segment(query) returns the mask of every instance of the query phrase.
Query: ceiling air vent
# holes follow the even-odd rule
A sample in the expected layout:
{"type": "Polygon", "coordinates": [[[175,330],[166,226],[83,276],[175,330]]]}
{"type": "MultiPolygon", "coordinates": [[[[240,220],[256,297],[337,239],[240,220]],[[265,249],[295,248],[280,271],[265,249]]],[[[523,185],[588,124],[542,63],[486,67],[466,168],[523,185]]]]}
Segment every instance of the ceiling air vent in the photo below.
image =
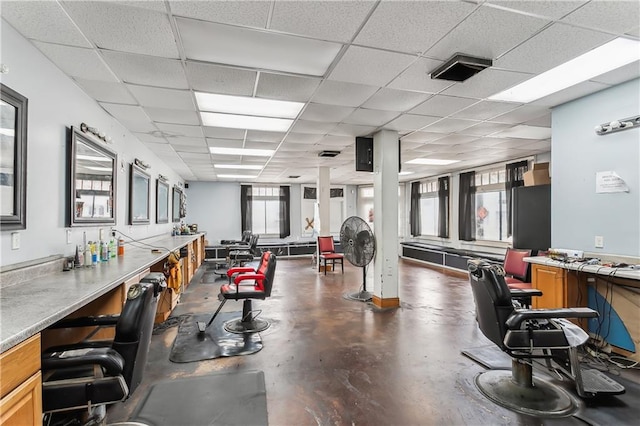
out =
{"type": "Polygon", "coordinates": [[[327,151],[322,151],[318,153],[318,156],[321,157],[334,157],[340,154],[340,151],[333,151],[325,150],[327,151]]]}
{"type": "Polygon", "coordinates": [[[299,175],[289,175],[288,178],[293,179],[299,178],[301,176],[299,175]]]}
{"type": "Polygon", "coordinates": [[[442,65],[435,69],[430,74],[432,79],[439,79],[460,82],[464,81],[488,67],[492,66],[492,59],[481,58],[460,54],[456,54],[442,65]]]}

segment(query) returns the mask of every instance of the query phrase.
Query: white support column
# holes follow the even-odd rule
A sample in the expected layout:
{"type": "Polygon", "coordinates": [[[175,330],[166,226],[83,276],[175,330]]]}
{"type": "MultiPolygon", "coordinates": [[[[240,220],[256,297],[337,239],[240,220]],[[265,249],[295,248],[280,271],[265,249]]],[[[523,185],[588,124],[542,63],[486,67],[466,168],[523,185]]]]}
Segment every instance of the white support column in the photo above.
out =
{"type": "Polygon", "coordinates": [[[318,229],[318,236],[326,236],[330,235],[330,169],[327,167],[318,167],[317,196],[316,200],[319,206],[319,215],[320,225],[318,229]]]}
{"type": "Polygon", "coordinates": [[[399,306],[398,287],[398,178],[399,166],[398,133],[390,130],[382,130],[374,135],[374,232],[376,240],[376,254],[374,262],[374,288],[373,303],[377,306],[383,308],[399,306]]]}

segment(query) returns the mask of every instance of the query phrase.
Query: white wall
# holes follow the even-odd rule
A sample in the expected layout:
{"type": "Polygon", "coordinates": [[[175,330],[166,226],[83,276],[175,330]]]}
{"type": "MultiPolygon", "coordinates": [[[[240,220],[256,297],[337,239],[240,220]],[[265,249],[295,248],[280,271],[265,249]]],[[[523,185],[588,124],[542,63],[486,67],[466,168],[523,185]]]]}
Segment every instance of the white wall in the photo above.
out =
{"type": "Polygon", "coordinates": [[[194,223],[198,224],[198,231],[207,233],[205,237],[210,245],[218,244],[222,240],[237,240],[241,238],[242,230],[240,211],[240,183],[222,182],[189,182],[189,187],[185,190],[187,197],[187,214],[185,221],[190,224],[194,223]]]}
{"type": "Polygon", "coordinates": [[[82,121],[100,129],[112,137],[114,143],[107,146],[118,154],[118,160],[126,166],[117,175],[116,229],[138,239],[171,231],[172,224],[127,226],[128,166],[136,157],[151,165],[150,173],[153,179],[150,202],[152,223],[155,222],[155,179],[159,173],[168,177],[171,186],[180,180],[179,176],[90,98],[30,43],[2,19],[0,27],[1,62],[9,68],[9,73],[0,75],[2,83],[28,98],[27,186],[26,229],[17,231],[20,235],[21,242],[19,250],[11,250],[11,231],[2,231],[0,237],[0,266],[37,259],[56,254],[71,255],[75,252],[75,245],[81,242],[85,231],[89,240],[98,240],[99,227],[72,227],[72,244],[66,244],[66,190],[65,185],[67,169],[66,148],[67,140],[66,131],[69,126],[79,126],[82,121]]]}
{"type": "Polygon", "coordinates": [[[626,255],[640,257],[640,129],[636,128],[600,136],[593,131],[596,125],[640,114],[640,79],[636,79],[560,106],[552,111],[552,246],[560,248],[568,248],[606,254],[626,255]],[[596,193],[595,179],[596,172],[613,171],[623,178],[629,188],[629,192],[615,193],[596,193]],[[604,236],[604,249],[596,249],[594,245],[595,236],[604,236]]]}

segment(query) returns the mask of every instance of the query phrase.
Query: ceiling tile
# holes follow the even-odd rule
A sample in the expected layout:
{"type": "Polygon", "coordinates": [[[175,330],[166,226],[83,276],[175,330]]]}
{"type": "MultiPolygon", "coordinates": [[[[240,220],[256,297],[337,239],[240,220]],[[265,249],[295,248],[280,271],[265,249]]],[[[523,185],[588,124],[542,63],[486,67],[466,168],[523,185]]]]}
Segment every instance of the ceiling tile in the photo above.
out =
{"type": "Polygon", "coordinates": [[[312,99],[314,102],[324,104],[358,107],[376,92],[380,88],[375,86],[333,81],[325,80],[320,87],[312,99]]]}
{"type": "Polygon", "coordinates": [[[313,144],[319,141],[324,136],[321,134],[314,134],[300,133],[290,132],[287,136],[284,141],[285,144],[307,144],[307,148],[309,144],[313,144]]]}
{"type": "Polygon", "coordinates": [[[81,47],[91,48],[92,46],[64,11],[58,2],[32,1],[3,1],[1,9],[2,17],[6,20],[26,38],[45,41],[52,43],[81,47]]]}
{"type": "Polygon", "coordinates": [[[207,138],[233,139],[243,140],[245,136],[245,130],[241,129],[237,129],[217,127],[210,127],[206,126],[208,127],[204,127],[204,133],[207,138]]]}
{"type": "Polygon", "coordinates": [[[443,61],[438,61],[433,59],[421,58],[415,62],[400,75],[389,84],[388,87],[398,89],[417,91],[428,93],[437,93],[454,84],[454,82],[449,81],[432,79],[430,76],[431,71],[443,64],[443,61]]]}
{"type": "Polygon", "coordinates": [[[156,128],[150,120],[142,108],[138,106],[103,103],[99,104],[110,114],[131,131],[144,133],[156,130],[156,128]]]}
{"type": "Polygon", "coordinates": [[[526,125],[518,125],[494,134],[493,137],[500,138],[509,138],[532,139],[546,139],[551,137],[551,128],[530,126],[526,125]]]}
{"type": "Polygon", "coordinates": [[[308,36],[325,40],[349,42],[375,3],[371,1],[364,2],[360,1],[316,1],[312,2],[300,1],[285,1],[283,2],[275,2],[270,24],[270,29],[308,36]]]}
{"type": "Polygon", "coordinates": [[[397,117],[400,114],[397,112],[358,108],[350,115],[344,119],[344,122],[350,124],[373,126],[377,127],[385,124],[397,117]]]}
{"type": "Polygon", "coordinates": [[[309,103],[304,110],[300,118],[309,121],[328,122],[326,121],[335,122],[339,122],[341,121],[355,110],[355,108],[349,107],[345,107],[312,103],[309,103]]]}
{"type": "Polygon", "coordinates": [[[262,72],[259,77],[256,95],[257,97],[290,101],[296,101],[307,102],[311,97],[321,82],[320,78],[313,78],[290,76],[262,72]]]}
{"type": "Polygon", "coordinates": [[[146,144],[152,144],[152,146],[158,144],[166,144],[168,145],[169,143],[167,139],[163,137],[155,136],[154,134],[144,133],[134,133],[134,136],[140,140],[142,142],[146,144]]]}
{"type": "Polygon", "coordinates": [[[602,30],[619,34],[623,34],[628,31],[635,29],[640,21],[640,8],[637,1],[592,1],[563,18],[562,21],[569,23],[583,26],[589,28],[602,30]],[[607,19],[602,19],[604,15],[607,19]]]}
{"type": "Polygon", "coordinates": [[[204,154],[209,155],[209,151],[207,145],[178,145],[171,143],[175,150],[181,155],[184,153],[189,153],[204,154]]]}
{"type": "Polygon", "coordinates": [[[175,109],[188,110],[195,111],[195,106],[190,92],[185,90],[180,90],[159,88],[133,85],[126,85],[143,107],[151,107],[175,109]]]}
{"type": "Polygon", "coordinates": [[[401,138],[402,142],[406,141],[410,142],[414,142],[423,143],[433,141],[442,138],[444,135],[441,133],[435,133],[428,131],[419,131],[412,133],[401,138]]]}
{"type": "Polygon", "coordinates": [[[88,1],[84,2],[65,2],[64,7],[77,25],[99,48],[170,58],[178,58],[178,51],[168,17],[165,13],[161,13],[146,9],[134,8],[121,5],[116,2],[99,2],[88,1]]]}
{"type": "Polygon", "coordinates": [[[317,134],[323,135],[329,133],[332,129],[336,127],[336,123],[332,122],[321,122],[313,121],[297,120],[291,128],[292,132],[302,133],[317,134]]]}
{"type": "MultiPolygon", "coordinates": [[[[206,141],[209,147],[214,147],[235,148],[239,148],[243,147],[243,140],[219,139],[211,138],[207,138],[206,141]]],[[[222,158],[226,158],[223,155],[222,158]]]]}
{"type": "Polygon", "coordinates": [[[341,136],[365,136],[370,135],[373,131],[377,128],[373,126],[367,126],[357,125],[351,124],[341,123],[331,131],[331,134],[341,136]]]}
{"type": "Polygon", "coordinates": [[[270,6],[270,2],[264,1],[196,1],[191,0],[187,1],[176,1],[170,0],[171,11],[174,16],[180,16],[215,22],[221,22],[239,25],[243,25],[260,28],[265,28],[267,23],[270,6]]]}
{"type": "Polygon", "coordinates": [[[428,94],[394,89],[382,88],[363,104],[362,107],[372,109],[376,109],[388,111],[397,111],[401,112],[409,110],[427,99],[430,95],[428,94]]]}
{"type": "Polygon", "coordinates": [[[120,4],[125,5],[131,7],[135,7],[166,13],[165,2],[162,0],[121,0],[117,0],[120,4]]]}
{"type": "Polygon", "coordinates": [[[91,97],[98,101],[111,103],[130,104],[137,104],[137,102],[123,84],[110,82],[79,79],[75,79],[76,83],[91,97]]]}
{"type": "Polygon", "coordinates": [[[380,3],[355,40],[356,43],[374,47],[385,48],[404,52],[417,53],[425,51],[457,25],[460,21],[477,6],[468,3],[431,1],[413,2],[388,1],[380,3]]]}
{"type": "Polygon", "coordinates": [[[207,164],[211,163],[211,159],[210,154],[206,153],[198,153],[182,152],[178,155],[187,163],[207,164]]]}
{"type": "Polygon", "coordinates": [[[104,63],[97,53],[93,50],[39,42],[34,42],[37,48],[41,50],[46,56],[64,72],[70,76],[82,79],[89,80],[107,81],[117,83],[118,81],[116,77],[104,63]]]}
{"type": "Polygon", "coordinates": [[[412,56],[392,52],[377,50],[354,46],[351,45],[330,74],[329,79],[332,80],[366,84],[377,86],[384,86],[397,76],[409,65],[417,58],[412,56]]]}
{"type": "Polygon", "coordinates": [[[528,121],[525,121],[523,124],[534,126],[547,127],[551,127],[552,123],[551,118],[551,113],[549,113],[545,115],[528,121]]]}
{"type": "Polygon", "coordinates": [[[619,84],[636,78],[640,77],[640,61],[636,61],[619,68],[591,79],[593,81],[613,85],[619,84]]]}
{"type": "MultiPolygon", "coordinates": [[[[161,123],[157,123],[156,126],[161,130],[166,133],[170,135],[176,136],[199,137],[203,137],[203,132],[201,126],[193,126],[173,124],[161,123]]],[[[171,137],[167,139],[171,142],[171,137]]]]}
{"type": "Polygon", "coordinates": [[[567,0],[559,1],[546,0],[548,1],[538,0],[529,0],[525,1],[521,0],[487,0],[486,5],[494,5],[530,14],[534,14],[552,19],[558,19],[562,17],[584,4],[588,0],[576,1],[571,1],[567,0]]]}
{"type": "Polygon", "coordinates": [[[492,134],[496,132],[505,130],[514,126],[512,124],[508,124],[492,122],[482,122],[475,125],[469,127],[458,132],[458,133],[467,135],[482,136],[486,136],[492,134]]]}
{"type": "Polygon", "coordinates": [[[481,101],[452,115],[453,118],[463,118],[479,120],[487,120],[505,112],[510,111],[518,107],[519,104],[514,103],[487,101],[481,101]]]}
{"type": "Polygon", "coordinates": [[[505,69],[524,72],[539,73],[550,69],[591,50],[616,37],[614,36],[587,29],[577,28],[561,24],[554,24],[495,61],[494,66],[505,69]]]}
{"type": "Polygon", "coordinates": [[[190,59],[241,66],[319,76],[324,75],[326,71],[342,47],[340,44],[308,39],[281,34],[181,18],[175,18],[181,35],[186,57],[190,59]]]}
{"type": "Polygon", "coordinates": [[[590,81],[585,81],[559,92],[550,95],[530,103],[530,105],[545,106],[555,106],[604,89],[610,86],[603,84],[590,81]]]}
{"type": "Polygon", "coordinates": [[[469,127],[473,125],[478,122],[468,120],[446,118],[437,122],[426,127],[424,130],[428,132],[445,133],[455,132],[469,127]]]}
{"type": "Polygon", "coordinates": [[[199,125],[200,123],[197,113],[193,111],[159,108],[146,107],[145,110],[151,119],[156,122],[190,125],[199,125]]]}
{"type": "Polygon", "coordinates": [[[534,106],[528,105],[524,105],[510,111],[504,114],[494,117],[491,121],[503,123],[517,124],[546,115],[550,114],[550,110],[545,107],[534,106]]]}
{"type": "Polygon", "coordinates": [[[278,147],[278,143],[259,142],[251,141],[247,141],[244,146],[245,148],[250,149],[269,149],[274,150],[278,147]]]}
{"type": "Polygon", "coordinates": [[[143,85],[164,87],[180,89],[185,89],[189,88],[182,65],[179,60],[133,54],[108,51],[101,52],[107,64],[123,82],[143,85]]]}
{"type": "Polygon", "coordinates": [[[253,93],[257,72],[215,65],[186,61],[186,71],[189,83],[194,90],[221,94],[242,95],[251,96],[253,93]]]}
{"type": "Polygon", "coordinates": [[[354,143],[354,138],[347,136],[342,136],[328,135],[321,138],[318,142],[319,144],[332,146],[335,147],[341,147],[343,148],[350,145],[354,143]]]}
{"type": "Polygon", "coordinates": [[[527,39],[550,21],[518,14],[503,10],[482,6],[425,53],[429,56],[445,60],[459,53],[491,59],[495,59],[527,39]]]}
{"type": "Polygon", "coordinates": [[[247,130],[246,141],[268,142],[272,142],[276,143],[281,142],[284,137],[286,133],[282,132],[259,131],[255,130],[247,130]]]}
{"type": "Polygon", "coordinates": [[[402,134],[422,128],[440,119],[440,117],[434,117],[422,115],[404,114],[385,125],[385,128],[400,131],[398,132],[402,134]]]}
{"type": "Polygon", "coordinates": [[[489,68],[484,70],[462,83],[458,83],[446,89],[441,93],[454,96],[464,96],[482,99],[506,89],[532,77],[532,74],[518,73],[489,68]]]}
{"type": "Polygon", "coordinates": [[[446,117],[479,101],[472,99],[440,95],[435,95],[427,100],[423,103],[412,110],[411,113],[439,117],[446,117]]]}
{"type": "Polygon", "coordinates": [[[473,141],[478,138],[475,136],[456,134],[452,134],[437,140],[437,144],[457,145],[462,144],[466,144],[473,141]]]}

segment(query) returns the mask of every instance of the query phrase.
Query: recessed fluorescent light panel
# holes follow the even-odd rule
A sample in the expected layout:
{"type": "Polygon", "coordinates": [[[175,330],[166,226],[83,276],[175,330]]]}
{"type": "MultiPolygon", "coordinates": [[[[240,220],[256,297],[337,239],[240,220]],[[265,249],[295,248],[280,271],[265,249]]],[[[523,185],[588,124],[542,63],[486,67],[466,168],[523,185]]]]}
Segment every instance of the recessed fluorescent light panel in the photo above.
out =
{"type": "Polygon", "coordinates": [[[231,174],[218,174],[217,177],[220,178],[239,179],[253,179],[257,178],[257,176],[251,175],[231,174]]]}
{"type": "Polygon", "coordinates": [[[278,118],[296,118],[303,107],[305,103],[247,97],[195,92],[197,103],[200,110],[214,112],[278,118]]]}
{"type": "Polygon", "coordinates": [[[251,170],[260,170],[264,167],[260,165],[247,165],[227,164],[214,164],[214,168],[222,169],[251,170]]]}
{"type": "Polygon", "coordinates": [[[435,159],[426,158],[418,158],[405,162],[405,164],[409,164],[430,165],[448,165],[459,162],[460,160],[435,159]]]}
{"type": "Polygon", "coordinates": [[[273,155],[274,150],[260,149],[231,148],[219,147],[209,147],[210,152],[211,154],[226,155],[233,155],[256,156],[263,156],[267,157],[273,155]]]}
{"type": "Polygon", "coordinates": [[[640,41],[623,38],[617,38],[576,58],[549,70],[518,85],[487,98],[493,100],[527,103],[544,97],[636,61],[640,60],[640,41]]]}
{"type": "Polygon", "coordinates": [[[403,176],[412,174],[415,172],[406,171],[402,171],[398,173],[400,174],[398,175],[403,176]]]}
{"type": "Polygon", "coordinates": [[[287,132],[293,122],[291,119],[275,118],[248,116],[207,112],[200,112],[202,120],[204,126],[221,127],[241,129],[269,131],[280,132],[287,132]]]}

